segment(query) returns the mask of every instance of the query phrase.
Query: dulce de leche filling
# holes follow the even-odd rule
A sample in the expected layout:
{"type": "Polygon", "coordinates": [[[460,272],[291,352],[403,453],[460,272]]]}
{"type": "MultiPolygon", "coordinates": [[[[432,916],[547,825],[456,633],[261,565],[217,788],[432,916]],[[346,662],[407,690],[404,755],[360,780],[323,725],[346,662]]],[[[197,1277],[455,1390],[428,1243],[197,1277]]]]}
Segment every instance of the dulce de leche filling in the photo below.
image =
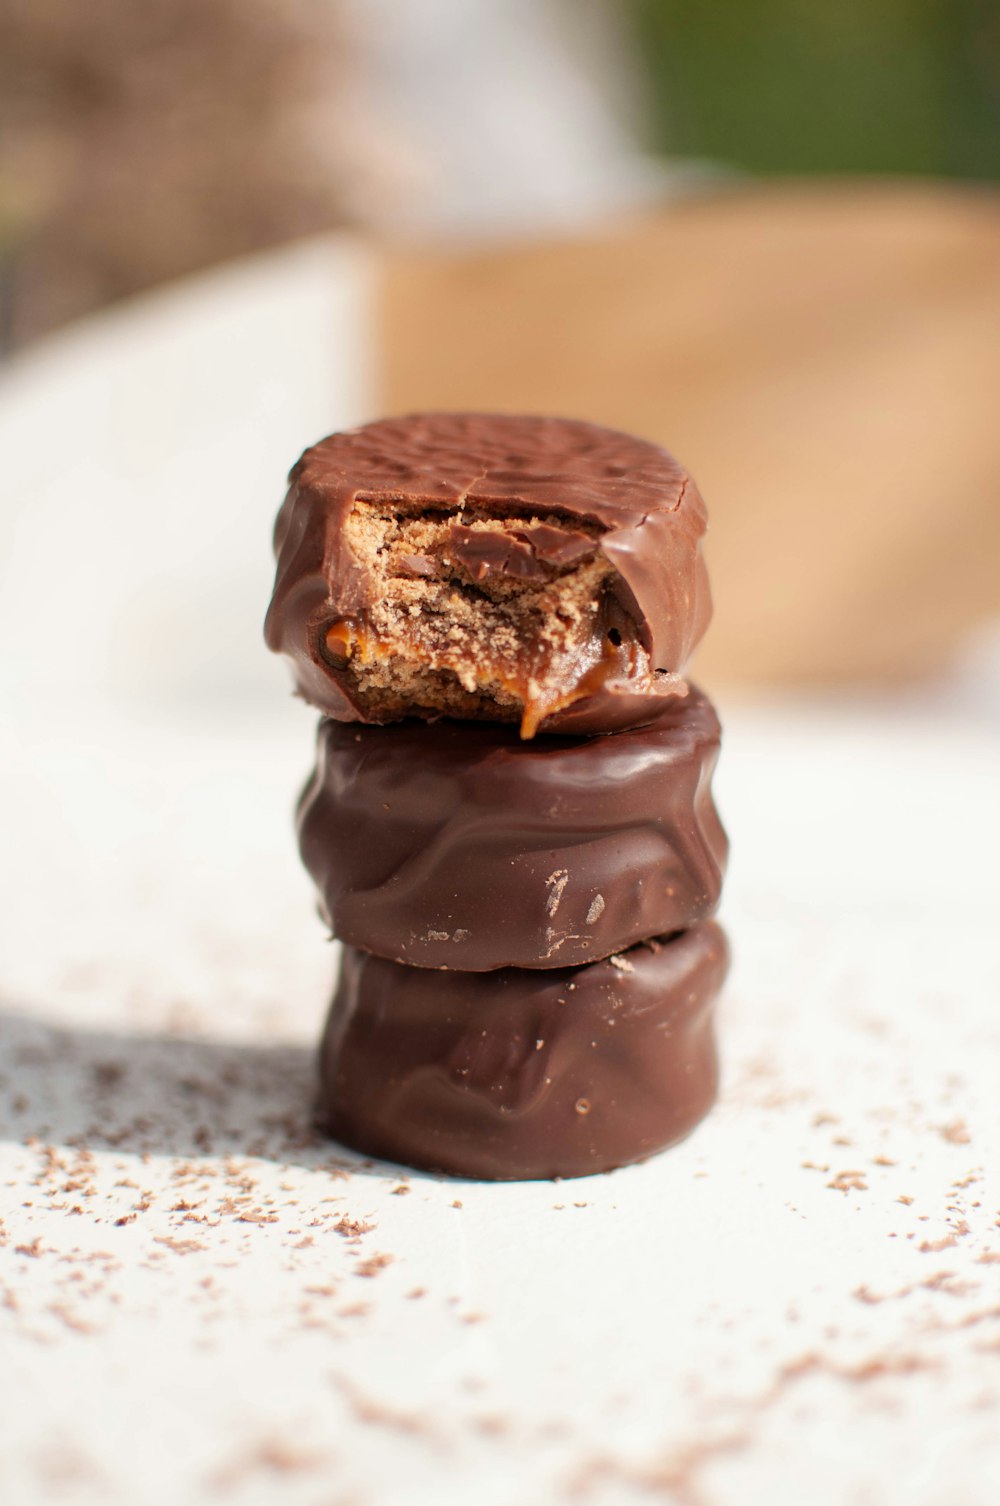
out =
{"type": "Polygon", "coordinates": [[[352,695],[372,719],[390,719],[412,712],[520,722],[521,737],[532,738],[545,718],[594,693],[611,679],[650,677],[648,659],[637,639],[635,624],[614,596],[614,570],[598,552],[596,539],[579,527],[568,528],[555,519],[517,519],[447,514],[395,516],[371,504],[359,503],[347,524],[352,550],[367,574],[364,609],[332,620],[321,630],[321,652],[331,668],[350,683],[352,695]]]}

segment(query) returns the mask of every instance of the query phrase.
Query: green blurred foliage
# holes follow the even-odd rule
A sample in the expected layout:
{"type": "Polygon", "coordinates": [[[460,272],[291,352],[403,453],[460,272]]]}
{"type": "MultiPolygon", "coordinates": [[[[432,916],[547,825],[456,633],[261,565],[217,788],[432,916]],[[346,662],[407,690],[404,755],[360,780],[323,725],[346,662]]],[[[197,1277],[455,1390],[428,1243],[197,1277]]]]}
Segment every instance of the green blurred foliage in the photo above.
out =
{"type": "Polygon", "coordinates": [[[671,154],[713,159],[762,173],[857,172],[922,173],[981,179],[1000,179],[1000,0],[629,0],[653,86],[656,145],[671,154]]]}

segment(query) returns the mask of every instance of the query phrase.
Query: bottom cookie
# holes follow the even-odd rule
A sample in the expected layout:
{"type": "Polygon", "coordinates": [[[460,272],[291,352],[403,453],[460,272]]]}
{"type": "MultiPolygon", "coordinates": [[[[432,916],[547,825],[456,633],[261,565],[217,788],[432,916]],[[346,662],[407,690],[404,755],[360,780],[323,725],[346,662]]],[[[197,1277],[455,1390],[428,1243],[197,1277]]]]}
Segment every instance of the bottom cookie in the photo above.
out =
{"type": "Polygon", "coordinates": [[[367,1154],[461,1176],[500,1180],[583,1176],[640,1160],[686,1136],[710,1109],[718,1078],[712,1009],[729,965],[725,935],[714,922],[704,922],[669,939],[642,943],[617,956],[575,968],[540,970],[505,969],[484,975],[413,968],[344,947],[339,981],[321,1044],[319,1126],[334,1138],[367,1154]]]}

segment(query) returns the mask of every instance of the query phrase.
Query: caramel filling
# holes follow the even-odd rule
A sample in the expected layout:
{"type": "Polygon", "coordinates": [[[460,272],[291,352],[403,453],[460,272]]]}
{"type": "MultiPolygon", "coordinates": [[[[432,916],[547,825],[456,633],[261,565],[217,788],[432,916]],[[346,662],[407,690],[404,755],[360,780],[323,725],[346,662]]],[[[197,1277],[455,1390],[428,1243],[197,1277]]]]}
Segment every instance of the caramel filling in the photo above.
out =
{"type": "Polygon", "coordinates": [[[412,713],[519,721],[522,738],[532,738],[545,718],[598,691],[609,679],[649,675],[647,658],[637,641],[635,624],[615,599],[613,569],[598,551],[595,535],[553,518],[516,519],[452,513],[392,514],[372,504],[359,503],[344,527],[348,541],[365,574],[365,609],[349,617],[338,617],[324,629],[321,640],[324,658],[351,682],[352,693],[368,715],[385,720],[412,713]]]}

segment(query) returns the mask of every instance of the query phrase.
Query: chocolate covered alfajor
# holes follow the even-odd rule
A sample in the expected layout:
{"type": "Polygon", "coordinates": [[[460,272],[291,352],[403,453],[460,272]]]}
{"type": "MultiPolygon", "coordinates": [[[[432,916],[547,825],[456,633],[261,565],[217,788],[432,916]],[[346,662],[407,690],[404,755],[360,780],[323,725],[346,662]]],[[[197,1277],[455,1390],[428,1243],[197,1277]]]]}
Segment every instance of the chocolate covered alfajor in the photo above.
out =
{"type": "Polygon", "coordinates": [[[681,1139],[695,1127],[714,1102],[718,1071],[712,1013],[729,963],[725,937],[715,922],[703,922],[674,938],[654,939],[597,963],[574,968],[525,972],[509,969],[487,974],[441,973],[399,965],[346,947],[322,1045],[319,1123],[338,1140],[366,1153],[456,1175],[502,1180],[586,1175],[640,1160],[681,1139]]]}
{"type": "Polygon", "coordinates": [[[321,711],[315,768],[298,802],[300,855],[318,890],[320,912],[344,950],[322,1044],[319,1123],[353,1148],[433,1170],[493,1179],[587,1175],[641,1159],[687,1135],[712,1105],[718,1075],[712,1012],[729,963],[724,936],[714,921],[728,849],[710,789],[721,733],[712,703],[683,676],[712,611],[701,548],[706,514],[693,480],[664,449],[620,433],[573,420],[491,415],[429,414],[380,421],[320,441],[294,467],[275,531],[277,574],[265,630],[268,645],[291,659],[297,692],[321,711]]]}
{"type": "Polygon", "coordinates": [[[299,694],[330,718],[376,723],[445,716],[519,723],[524,737],[558,726],[559,715],[573,711],[572,731],[607,732],[648,715],[642,704],[671,694],[712,613],[700,543],[707,517],[695,483],[672,456],[653,444],[596,425],[554,418],[421,413],[333,435],[307,450],[293,470],[275,531],[277,575],[265,630],[269,647],[290,657],[299,694]]]}
{"type": "Polygon", "coordinates": [[[301,856],[319,891],[322,912],[335,936],[374,955],[421,967],[477,972],[505,967],[546,968],[592,962],[647,938],[682,931],[715,912],[728,846],[710,791],[721,730],[708,698],[692,686],[687,696],[671,698],[648,725],[604,737],[543,736],[525,743],[510,726],[448,721],[365,727],[325,720],[319,725],[316,769],[300,800],[297,823],[301,856]]]}

